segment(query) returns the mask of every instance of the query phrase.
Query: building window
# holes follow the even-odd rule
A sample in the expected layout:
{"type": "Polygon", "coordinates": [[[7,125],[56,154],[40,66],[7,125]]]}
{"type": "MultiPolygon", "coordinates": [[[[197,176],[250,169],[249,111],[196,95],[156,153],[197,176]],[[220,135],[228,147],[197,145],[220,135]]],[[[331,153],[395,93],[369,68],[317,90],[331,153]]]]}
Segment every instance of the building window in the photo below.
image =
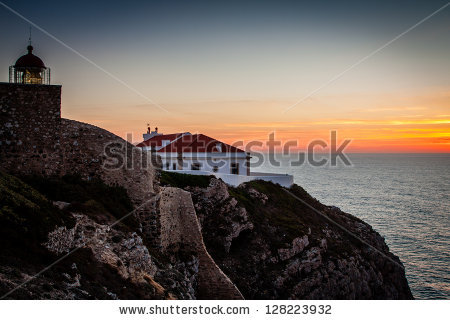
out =
{"type": "Polygon", "coordinates": [[[235,174],[238,175],[239,173],[239,164],[237,163],[231,163],[230,167],[231,169],[231,174],[235,174]]]}
{"type": "Polygon", "coordinates": [[[173,163],[172,165],[172,169],[175,170],[176,170],[176,163],[173,163]]]}
{"type": "Polygon", "coordinates": [[[213,172],[218,172],[218,168],[219,169],[217,165],[216,165],[214,166],[213,167],[213,172]]]}
{"type": "Polygon", "coordinates": [[[200,170],[202,165],[200,164],[202,163],[192,163],[191,166],[191,170],[200,170]]]}
{"type": "Polygon", "coordinates": [[[170,163],[168,162],[164,165],[166,166],[166,170],[169,170],[170,168],[170,163]]]}

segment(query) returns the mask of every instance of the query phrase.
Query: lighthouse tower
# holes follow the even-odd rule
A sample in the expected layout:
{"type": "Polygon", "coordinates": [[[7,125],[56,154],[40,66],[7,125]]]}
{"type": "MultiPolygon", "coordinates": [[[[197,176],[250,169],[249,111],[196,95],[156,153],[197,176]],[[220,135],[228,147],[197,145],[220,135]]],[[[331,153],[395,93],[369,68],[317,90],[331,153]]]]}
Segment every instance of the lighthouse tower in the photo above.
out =
{"type": "Polygon", "coordinates": [[[50,85],[50,70],[39,57],[33,54],[33,47],[30,42],[27,48],[28,53],[18,58],[15,64],[9,68],[9,82],[0,82],[0,168],[10,172],[49,174],[58,174],[54,168],[61,162],[60,153],[61,105],[61,85],[50,85]]]}

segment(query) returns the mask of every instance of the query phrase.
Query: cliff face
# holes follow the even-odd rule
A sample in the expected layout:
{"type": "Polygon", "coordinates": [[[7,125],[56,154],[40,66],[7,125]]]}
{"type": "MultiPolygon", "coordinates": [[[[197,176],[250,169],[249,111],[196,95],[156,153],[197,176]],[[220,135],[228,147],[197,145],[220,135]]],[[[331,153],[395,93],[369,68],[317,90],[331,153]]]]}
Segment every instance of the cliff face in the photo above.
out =
{"type": "Polygon", "coordinates": [[[10,144],[8,148],[16,153],[2,150],[1,157],[0,186],[0,296],[24,283],[7,298],[46,299],[237,299],[244,298],[291,299],[388,298],[397,299],[412,298],[400,261],[389,250],[381,236],[364,222],[335,208],[322,205],[296,185],[287,192],[281,187],[265,182],[253,182],[238,188],[227,187],[222,181],[209,177],[162,173],[157,169],[158,161],[120,138],[100,128],[71,120],[59,119],[56,154],[48,155],[49,150],[39,153],[39,140],[28,141],[37,148],[20,148],[10,144]],[[383,253],[379,253],[320,216],[301,201],[307,203],[383,253]],[[108,155],[126,163],[116,167],[108,155]],[[52,264],[51,268],[33,278],[35,274],[52,264]]]}
{"type": "Polygon", "coordinates": [[[25,177],[26,183],[10,175],[0,174],[0,186],[1,190],[0,203],[0,235],[2,243],[0,250],[0,295],[6,294],[52,263],[70,252],[71,254],[25,285],[13,292],[8,298],[25,299],[165,299],[179,298],[190,299],[195,298],[195,281],[189,278],[190,273],[195,273],[195,258],[188,255],[183,256],[181,265],[178,257],[173,257],[173,262],[159,261],[155,254],[150,252],[144,238],[140,235],[138,222],[133,215],[119,223],[116,222],[134,207],[124,188],[107,186],[100,181],[86,181],[73,177],[55,178],[25,177]],[[171,279],[173,286],[164,289],[155,279],[171,279]],[[65,201],[51,202],[56,197],[65,201]],[[116,226],[108,227],[115,222],[116,226]]]}
{"type": "Polygon", "coordinates": [[[189,193],[177,188],[162,188],[157,201],[158,210],[163,218],[166,238],[162,249],[156,250],[143,232],[138,215],[131,214],[133,205],[124,188],[108,186],[99,180],[84,181],[77,177],[67,176],[62,178],[22,177],[23,181],[7,174],[0,173],[0,239],[3,244],[0,248],[0,295],[6,294],[55,261],[62,259],[48,270],[10,294],[7,298],[26,299],[194,299],[202,298],[242,299],[240,292],[216,264],[206,250],[189,193]],[[57,198],[65,201],[51,201],[57,198]]]}
{"type": "Polygon", "coordinates": [[[408,299],[412,297],[400,260],[390,252],[382,237],[367,224],[335,207],[325,206],[310,196],[300,187],[294,186],[287,192],[280,187],[267,182],[260,181],[249,183],[238,188],[227,187],[224,183],[213,178],[207,188],[187,187],[191,192],[200,222],[207,248],[217,263],[236,285],[247,299],[408,299]],[[301,201],[305,202],[349,231],[345,231],[326,219],[301,201]],[[382,252],[377,252],[367,243],[382,252]]]}

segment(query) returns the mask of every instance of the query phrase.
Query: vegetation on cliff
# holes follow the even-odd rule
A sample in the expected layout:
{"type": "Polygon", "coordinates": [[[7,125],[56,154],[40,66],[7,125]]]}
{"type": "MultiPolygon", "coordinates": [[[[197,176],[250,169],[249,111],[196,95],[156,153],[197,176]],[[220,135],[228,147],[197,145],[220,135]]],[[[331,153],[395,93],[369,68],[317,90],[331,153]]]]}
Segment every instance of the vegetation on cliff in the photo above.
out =
{"type": "Polygon", "coordinates": [[[160,184],[163,186],[170,186],[180,188],[192,187],[196,187],[207,188],[209,184],[211,179],[214,176],[194,175],[190,175],[173,172],[161,171],[160,180],[160,184]]]}
{"type": "MultiPolygon", "coordinates": [[[[133,205],[125,189],[120,186],[109,186],[99,179],[83,180],[80,176],[74,175],[68,175],[61,177],[43,177],[34,175],[32,176],[22,176],[21,179],[51,201],[55,201],[64,202],[71,205],[66,211],[75,211],[83,213],[90,217],[95,221],[99,223],[112,223],[117,219],[119,219],[128,213],[133,210],[133,205]]],[[[136,229],[137,223],[132,215],[122,222],[121,226],[126,226],[136,229]]]]}
{"type": "MultiPolygon", "coordinates": [[[[174,296],[171,292],[165,290],[148,275],[139,271],[149,269],[154,265],[140,237],[132,230],[136,230],[136,222],[132,216],[125,219],[113,229],[102,235],[102,230],[110,230],[107,226],[130,211],[133,207],[126,191],[120,187],[106,185],[99,180],[85,181],[76,176],[56,177],[47,177],[29,176],[18,178],[0,171],[0,270],[0,297],[17,287],[67,253],[63,245],[69,242],[60,239],[53,243],[48,243],[52,239],[72,229],[73,241],[86,244],[73,252],[39,276],[10,294],[7,299],[158,299],[170,298],[174,296]],[[142,276],[138,282],[131,276],[125,277],[121,267],[122,260],[142,276]],[[148,260],[145,267],[140,268],[136,267],[147,253],[148,260]],[[115,264],[101,258],[102,256],[117,257],[115,264]],[[116,251],[101,251],[114,246],[116,251]]],[[[171,291],[183,293],[186,289],[180,286],[171,291]]],[[[167,274],[160,272],[159,277],[167,278],[167,274]]],[[[173,280],[180,276],[175,274],[173,280]]]]}
{"type": "Polygon", "coordinates": [[[75,220],[56,207],[43,195],[33,188],[16,177],[0,172],[0,240],[2,244],[0,251],[3,256],[2,261],[7,261],[12,259],[12,257],[20,257],[30,259],[36,258],[43,253],[39,244],[46,240],[48,233],[54,229],[56,225],[65,225],[69,226],[74,224],[75,220]],[[37,253],[31,255],[28,253],[37,253]]]}
{"type": "MultiPolygon", "coordinates": [[[[390,252],[382,237],[366,223],[336,208],[323,205],[296,184],[288,190],[269,182],[255,181],[233,188],[210,176],[195,176],[165,172],[161,172],[160,186],[173,186],[190,192],[206,246],[214,260],[247,299],[401,299],[412,298],[400,260],[390,252]],[[324,219],[323,214],[350,231],[346,232],[324,219]]],[[[140,217],[131,215],[112,228],[108,227],[132,210],[133,205],[124,187],[108,186],[98,179],[84,180],[77,176],[51,177],[27,176],[16,177],[0,172],[0,295],[4,294],[29,278],[74,248],[80,248],[44,273],[11,294],[9,298],[46,299],[195,299],[198,295],[199,258],[195,252],[182,250],[183,244],[164,253],[155,249],[143,230],[140,217]]]]}

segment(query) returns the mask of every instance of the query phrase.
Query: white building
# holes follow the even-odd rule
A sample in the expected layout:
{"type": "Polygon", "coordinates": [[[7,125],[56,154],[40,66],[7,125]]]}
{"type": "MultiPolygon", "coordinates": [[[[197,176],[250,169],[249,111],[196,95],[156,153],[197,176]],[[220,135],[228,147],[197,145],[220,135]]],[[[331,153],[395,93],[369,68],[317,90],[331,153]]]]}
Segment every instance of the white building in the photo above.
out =
{"type": "Polygon", "coordinates": [[[250,154],[240,149],[217,140],[202,134],[192,134],[188,132],[165,135],[158,133],[157,127],[153,132],[148,127],[148,131],[143,135],[144,141],[136,145],[144,150],[154,152],[161,157],[163,170],[196,175],[213,175],[221,179],[226,183],[235,186],[253,180],[261,180],[270,181],[281,185],[287,187],[291,186],[293,182],[293,176],[285,174],[278,174],[254,172],[250,171],[250,154]]]}

